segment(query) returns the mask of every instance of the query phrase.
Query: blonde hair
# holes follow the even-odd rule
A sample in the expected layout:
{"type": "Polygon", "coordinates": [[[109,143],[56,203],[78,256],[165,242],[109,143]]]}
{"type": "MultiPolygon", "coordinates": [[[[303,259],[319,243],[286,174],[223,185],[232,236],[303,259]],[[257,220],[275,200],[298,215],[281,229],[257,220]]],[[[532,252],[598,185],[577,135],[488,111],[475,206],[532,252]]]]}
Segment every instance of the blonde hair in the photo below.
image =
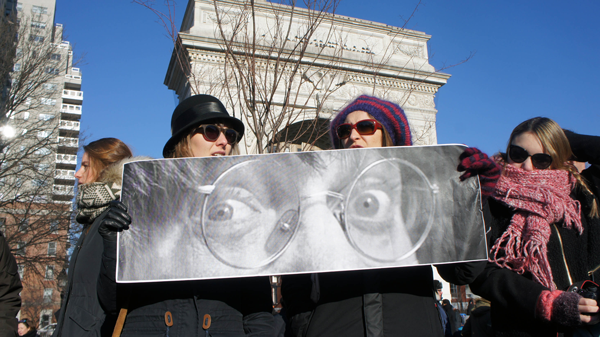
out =
{"type": "MultiPolygon", "coordinates": [[[[552,162],[550,169],[569,171],[577,180],[577,186],[583,189],[593,195],[587,184],[574,165],[572,160],[573,154],[568,140],[563,130],[556,122],[551,119],[543,117],[535,117],[519,124],[512,132],[508,141],[506,153],[508,154],[510,146],[515,138],[523,133],[530,132],[536,135],[540,141],[545,152],[552,157],[552,162]]],[[[598,208],[596,199],[594,198],[591,210],[589,215],[592,217],[599,217],[598,208]]]]}
{"type": "MultiPolygon", "coordinates": [[[[190,129],[189,133],[181,138],[178,143],[176,143],[172,150],[166,158],[189,158],[194,157],[193,152],[191,146],[191,139],[194,135],[198,127],[202,125],[202,124],[190,129]]],[[[232,147],[231,151],[229,155],[239,154],[238,143],[234,143],[232,147]]],[[[222,127],[230,127],[225,123],[211,123],[222,127]]]]}

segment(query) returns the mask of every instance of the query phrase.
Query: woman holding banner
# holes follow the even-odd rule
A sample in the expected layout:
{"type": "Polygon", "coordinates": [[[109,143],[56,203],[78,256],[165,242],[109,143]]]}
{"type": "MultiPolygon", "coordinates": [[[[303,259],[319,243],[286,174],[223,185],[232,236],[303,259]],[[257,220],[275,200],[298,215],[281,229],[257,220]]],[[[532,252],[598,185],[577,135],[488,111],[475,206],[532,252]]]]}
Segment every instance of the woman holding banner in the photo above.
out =
{"type": "Polygon", "coordinates": [[[71,256],[68,272],[68,286],[62,303],[56,331],[53,336],[92,336],[105,335],[110,332],[105,329],[109,324],[110,318],[105,325],[105,314],[96,295],[97,291],[96,282],[99,274],[103,249],[103,241],[99,229],[108,212],[110,202],[119,198],[121,190],[121,173],[123,164],[132,157],[132,152],[123,142],[115,138],[103,138],[85,146],[80,168],[74,175],[78,179],[77,208],[76,221],[84,226],[71,256]]]}
{"type": "MultiPolygon", "coordinates": [[[[194,281],[165,282],[116,285],[115,279],[116,255],[116,240],[112,241],[105,239],[105,243],[111,244],[110,248],[105,249],[103,268],[99,281],[100,299],[106,310],[119,314],[113,336],[144,336],[155,335],[178,336],[244,336],[268,336],[273,335],[274,324],[269,277],[240,278],[194,281]]],[[[184,100],[176,108],[173,114],[171,124],[172,136],[164,147],[163,154],[165,158],[175,158],[221,156],[226,156],[236,152],[236,148],[244,133],[243,123],[238,119],[230,116],[221,102],[211,95],[195,95],[184,100]]],[[[112,208],[104,224],[111,236],[115,238],[117,231],[128,230],[131,219],[123,203],[115,203],[112,208]]],[[[148,258],[142,253],[138,253],[138,258],[148,258]]],[[[185,247],[175,247],[181,251],[185,252],[185,247]]],[[[166,230],[177,230],[165,225],[166,230]]],[[[198,258],[198,264],[202,264],[202,259],[198,258]]],[[[167,196],[174,199],[179,196],[167,196]]],[[[175,266],[177,261],[171,261],[175,266]]]]}
{"type": "Polygon", "coordinates": [[[471,285],[473,292],[490,300],[492,324],[498,336],[555,336],[562,332],[571,335],[576,328],[595,329],[595,334],[584,333],[580,336],[598,336],[600,325],[596,325],[600,320],[597,301],[591,298],[598,295],[598,286],[590,280],[600,280],[600,220],[598,216],[598,183],[600,179],[600,137],[579,135],[572,132],[562,130],[557,123],[547,118],[537,117],[520,123],[513,131],[509,139],[506,152],[498,157],[504,168],[493,195],[488,201],[489,211],[486,217],[486,223],[489,228],[490,261],[483,272],[471,285]],[[573,161],[588,162],[591,166],[579,173],[573,161]]]}
{"type": "MultiPolygon", "coordinates": [[[[431,266],[415,266],[373,270],[284,276],[282,282],[282,298],[290,320],[288,327],[294,336],[444,336],[444,331],[441,325],[434,295],[434,278],[431,266]]],[[[377,98],[364,95],[359,97],[339,112],[330,125],[330,133],[333,145],[337,149],[343,148],[348,149],[393,146],[411,146],[412,142],[409,124],[402,108],[395,103],[377,98]]],[[[465,284],[470,282],[484,266],[485,262],[443,265],[437,269],[444,278],[456,284],[465,284]]],[[[496,165],[477,151],[472,151],[467,157],[480,164],[477,169],[463,167],[471,174],[486,174],[482,178],[482,186],[485,182],[492,184],[499,171],[496,165]]],[[[402,226],[400,220],[387,226],[402,226]]],[[[371,203],[376,200],[365,199],[365,203],[371,203]]]]}

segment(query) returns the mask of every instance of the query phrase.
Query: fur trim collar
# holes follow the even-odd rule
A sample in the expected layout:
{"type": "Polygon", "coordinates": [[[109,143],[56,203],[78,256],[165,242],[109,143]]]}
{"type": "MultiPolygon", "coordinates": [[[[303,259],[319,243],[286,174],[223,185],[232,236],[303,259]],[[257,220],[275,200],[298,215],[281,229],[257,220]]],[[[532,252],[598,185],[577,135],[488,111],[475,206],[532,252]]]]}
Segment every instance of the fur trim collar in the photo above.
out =
{"type": "Polygon", "coordinates": [[[134,156],[136,157],[127,158],[113,164],[109,166],[103,170],[99,179],[98,182],[108,183],[112,183],[120,186],[122,183],[122,176],[123,168],[124,164],[138,161],[147,160],[152,160],[152,158],[145,156],[134,156]]]}

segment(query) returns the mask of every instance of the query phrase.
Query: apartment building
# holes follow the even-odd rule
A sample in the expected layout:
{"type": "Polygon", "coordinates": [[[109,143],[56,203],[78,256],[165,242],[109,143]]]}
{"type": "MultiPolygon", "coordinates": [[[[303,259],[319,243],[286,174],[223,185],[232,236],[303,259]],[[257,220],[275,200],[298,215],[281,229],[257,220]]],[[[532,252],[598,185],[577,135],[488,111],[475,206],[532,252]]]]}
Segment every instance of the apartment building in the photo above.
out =
{"type": "Polygon", "coordinates": [[[67,41],[63,41],[63,25],[54,22],[56,0],[0,0],[0,8],[4,9],[5,21],[13,24],[18,38],[14,53],[13,68],[2,87],[0,113],[0,229],[7,238],[19,265],[19,272],[23,282],[21,318],[27,318],[37,323],[38,329],[56,321],[54,314],[60,307],[62,289],[66,284],[67,253],[75,182],[75,176],[83,97],[81,72],[74,64],[72,45],[67,41]]]}

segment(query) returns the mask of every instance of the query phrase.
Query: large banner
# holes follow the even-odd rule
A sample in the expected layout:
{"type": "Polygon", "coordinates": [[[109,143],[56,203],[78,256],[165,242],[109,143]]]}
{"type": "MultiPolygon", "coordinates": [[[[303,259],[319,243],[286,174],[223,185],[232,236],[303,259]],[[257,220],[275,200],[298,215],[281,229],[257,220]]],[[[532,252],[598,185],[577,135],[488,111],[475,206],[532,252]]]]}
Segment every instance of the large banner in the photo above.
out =
{"type": "Polygon", "coordinates": [[[461,182],[457,171],[458,159],[465,147],[460,145],[395,147],[220,157],[152,160],[127,164],[124,169],[122,200],[128,207],[133,220],[131,228],[119,235],[117,277],[118,282],[146,282],[172,280],[203,279],[383,268],[487,259],[478,179],[474,177],[461,182]]]}

